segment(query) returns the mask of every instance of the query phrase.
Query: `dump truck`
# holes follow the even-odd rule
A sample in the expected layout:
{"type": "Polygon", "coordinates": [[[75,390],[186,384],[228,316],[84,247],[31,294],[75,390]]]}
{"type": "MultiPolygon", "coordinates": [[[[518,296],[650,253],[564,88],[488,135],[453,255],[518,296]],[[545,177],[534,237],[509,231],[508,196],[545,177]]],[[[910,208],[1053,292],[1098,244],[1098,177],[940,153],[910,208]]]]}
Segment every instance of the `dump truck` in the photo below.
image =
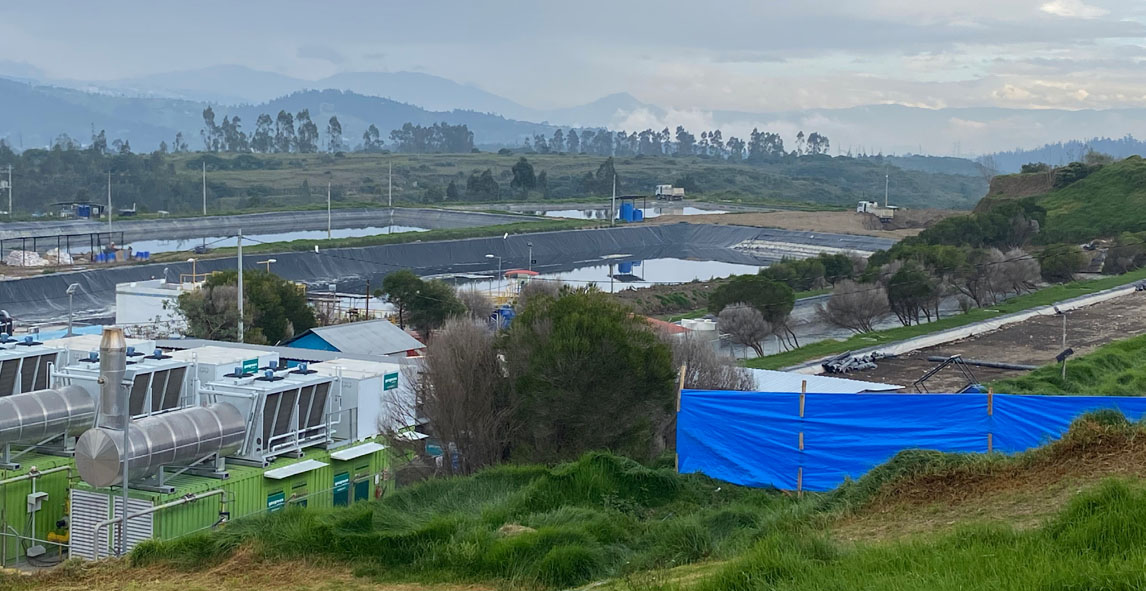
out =
{"type": "Polygon", "coordinates": [[[655,191],[655,195],[658,200],[667,200],[671,201],[684,200],[685,192],[684,188],[675,188],[671,185],[657,185],[655,191]]]}

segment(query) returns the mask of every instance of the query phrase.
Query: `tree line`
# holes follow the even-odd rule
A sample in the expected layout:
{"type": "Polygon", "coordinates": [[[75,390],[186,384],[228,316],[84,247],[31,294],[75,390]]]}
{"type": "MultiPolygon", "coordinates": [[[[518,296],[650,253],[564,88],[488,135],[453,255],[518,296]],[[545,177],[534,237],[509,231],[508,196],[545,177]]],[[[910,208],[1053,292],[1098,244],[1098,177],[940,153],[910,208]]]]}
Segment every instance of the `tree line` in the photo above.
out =
{"type": "Polygon", "coordinates": [[[817,131],[806,135],[801,131],[797,134],[794,147],[790,152],[785,149],[784,141],[779,134],[754,128],[746,140],[732,135],[725,140],[722,130],[701,131],[699,138],[681,126],[677,126],[674,133],[667,127],[658,132],[652,129],[631,132],[584,128],[579,131],[571,127],[567,132],[559,128],[550,136],[536,134],[524,140],[523,147],[526,151],[544,154],[555,153],[575,153],[614,156],[635,156],[694,155],[733,160],[758,160],[788,156],[812,156],[830,153],[830,139],[817,131]]]}

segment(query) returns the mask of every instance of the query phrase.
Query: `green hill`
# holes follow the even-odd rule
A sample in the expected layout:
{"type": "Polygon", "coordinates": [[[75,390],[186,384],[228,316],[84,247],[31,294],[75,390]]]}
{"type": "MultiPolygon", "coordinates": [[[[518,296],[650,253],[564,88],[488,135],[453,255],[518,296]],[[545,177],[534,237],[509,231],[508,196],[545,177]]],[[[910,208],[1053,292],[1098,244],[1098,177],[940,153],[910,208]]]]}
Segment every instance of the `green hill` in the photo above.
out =
{"type": "Polygon", "coordinates": [[[1069,242],[1083,242],[1099,237],[1109,237],[1125,232],[1138,232],[1146,230],[1146,161],[1139,156],[1134,156],[1108,165],[1086,169],[1083,164],[1070,165],[1085,174],[1084,178],[1071,182],[1060,173],[1051,186],[1046,172],[996,177],[986,198],[976,207],[976,211],[986,211],[1003,202],[1018,199],[1028,200],[1046,209],[1047,215],[1039,240],[1044,243],[1069,242]]]}

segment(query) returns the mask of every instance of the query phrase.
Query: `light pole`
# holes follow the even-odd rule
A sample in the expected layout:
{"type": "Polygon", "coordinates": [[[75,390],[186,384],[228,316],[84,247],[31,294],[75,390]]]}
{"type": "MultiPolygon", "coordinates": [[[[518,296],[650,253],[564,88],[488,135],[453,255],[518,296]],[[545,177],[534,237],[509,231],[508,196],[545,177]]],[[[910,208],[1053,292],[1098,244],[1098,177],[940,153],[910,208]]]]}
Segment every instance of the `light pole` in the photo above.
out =
{"type": "Polygon", "coordinates": [[[491,259],[497,258],[498,262],[498,297],[500,297],[502,288],[501,282],[502,278],[502,257],[497,255],[491,254],[486,254],[484,258],[491,259]]]}
{"type": "Polygon", "coordinates": [[[194,284],[196,280],[197,258],[190,258],[186,261],[192,264],[192,276],[191,283],[194,284]]]}
{"type": "Polygon", "coordinates": [[[529,260],[527,270],[532,271],[533,258],[532,255],[533,246],[532,242],[528,242],[527,244],[529,251],[529,260]]]}
{"type": "Polygon", "coordinates": [[[1074,352],[1067,348],[1066,340],[1067,334],[1067,313],[1056,306],[1053,306],[1054,312],[1062,317],[1062,334],[1061,339],[1062,353],[1060,353],[1058,357],[1062,364],[1061,378],[1065,385],[1066,375],[1066,364],[1067,358],[1074,352]]]}
{"type": "Polygon", "coordinates": [[[266,264],[266,271],[270,274],[270,265],[277,262],[277,260],[273,258],[269,258],[269,259],[261,261],[257,261],[257,264],[266,264]]]}
{"type": "Polygon", "coordinates": [[[73,296],[79,287],[79,283],[72,283],[66,290],[66,294],[68,295],[69,307],[67,337],[73,337],[73,296]]]}

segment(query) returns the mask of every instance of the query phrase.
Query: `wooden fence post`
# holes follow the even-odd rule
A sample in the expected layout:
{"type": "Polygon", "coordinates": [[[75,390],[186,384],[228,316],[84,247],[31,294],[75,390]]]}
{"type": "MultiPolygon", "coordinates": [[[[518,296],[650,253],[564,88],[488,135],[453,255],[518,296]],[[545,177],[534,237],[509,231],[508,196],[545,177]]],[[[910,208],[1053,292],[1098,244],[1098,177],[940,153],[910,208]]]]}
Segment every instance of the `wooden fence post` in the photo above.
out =
{"type": "MultiPolygon", "coordinates": [[[[676,400],[674,423],[679,420],[679,413],[681,409],[681,402],[682,394],[685,383],[687,370],[687,366],[682,364],[679,372],[678,389],[676,400]]],[[[674,450],[674,455],[675,471],[679,474],[679,441],[674,450]]]]}
{"type": "MultiPolygon", "coordinates": [[[[987,398],[987,411],[988,417],[993,417],[993,387],[988,389],[987,398]]],[[[987,449],[988,453],[992,453],[993,449],[993,432],[989,423],[987,437],[987,449]]]]}
{"type": "Polygon", "coordinates": [[[798,436],[798,447],[800,454],[800,465],[798,466],[797,481],[797,493],[798,497],[802,497],[803,466],[804,436],[804,432],[802,428],[802,420],[805,414],[806,392],[807,384],[806,380],[802,380],[799,401],[799,416],[801,420],[801,429],[798,436]]]}

